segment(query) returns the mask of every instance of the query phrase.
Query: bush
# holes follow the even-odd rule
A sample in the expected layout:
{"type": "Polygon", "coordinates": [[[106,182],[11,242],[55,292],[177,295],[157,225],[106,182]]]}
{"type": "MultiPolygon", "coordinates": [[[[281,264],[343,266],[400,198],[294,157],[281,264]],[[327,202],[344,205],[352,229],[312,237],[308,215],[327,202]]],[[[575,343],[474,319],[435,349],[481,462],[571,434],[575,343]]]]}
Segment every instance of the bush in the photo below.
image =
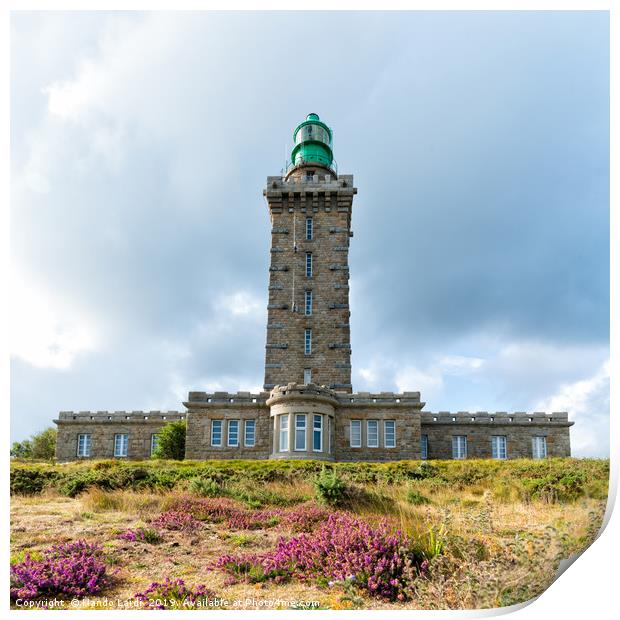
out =
{"type": "Polygon", "coordinates": [[[45,488],[49,486],[53,486],[60,477],[59,471],[52,469],[43,469],[37,466],[30,466],[26,467],[12,467],[11,471],[10,488],[11,494],[18,494],[31,495],[40,493],[45,488]]]}
{"type": "Polygon", "coordinates": [[[217,482],[210,478],[194,478],[190,480],[188,488],[191,493],[205,497],[215,497],[221,494],[221,489],[217,482]]]}
{"type": "Polygon", "coordinates": [[[413,505],[422,505],[430,503],[429,499],[414,488],[409,488],[407,492],[406,497],[407,502],[413,505]]]}
{"type": "Polygon", "coordinates": [[[187,425],[186,420],[178,420],[167,423],[161,430],[158,435],[158,439],[156,448],[153,453],[153,458],[160,459],[184,460],[185,456],[185,451],[186,433],[187,425]]]}
{"type": "Polygon", "coordinates": [[[102,548],[98,545],[80,541],[54,546],[42,552],[42,559],[36,559],[28,554],[24,560],[11,566],[11,588],[10,593],[13,600],[19,598],[30,600],[45,597],[75,597],[98,593],[107,583],[105,574],[106,566],[102,558],[102,548]]]}
{"type": "Polygon", "coordinates": [[[344,504],[347,494],[346,484],[337,474],[335,470],[327,470],[324,466],[320,473],[314,480],[315,492],[317,500],[321,503],[336,507],[344,504]]]}

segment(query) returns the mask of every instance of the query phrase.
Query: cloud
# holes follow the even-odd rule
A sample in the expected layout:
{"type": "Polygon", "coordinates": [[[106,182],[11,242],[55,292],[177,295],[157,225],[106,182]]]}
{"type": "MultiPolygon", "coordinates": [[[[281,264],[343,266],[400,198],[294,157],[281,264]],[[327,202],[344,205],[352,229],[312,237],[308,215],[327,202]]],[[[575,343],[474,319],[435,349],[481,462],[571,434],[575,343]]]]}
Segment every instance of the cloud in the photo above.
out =
{"type": "MultiPolygon", "coordinates": [[[[12,199],[11,228],[12,260],[18,273],[29,274],[17,315],[12,397],[13,435],[24,437],[47,423],[60,408],[177,408],[183,391],[213,388],[236,390],[260,386],[263,374],[269,252],[269,220],[261,192],[267,175],[278,174],[295,125],[313,109],[335,128],[335,153],[342,172],[353,172],[359,190],[354,206],[350,263],[354,388],[375,390],[420,389],[429,409],[528,408],[561,393],[561,387],[594,377],[608,354],[608,180],[608,17],[602,13],[157,13],[27,13],[12,15],[12,199]],[[283,53],[320,32],[322,42],[302,69],[296,54],[283,53]]],[[[599,438],[603,423],[582,430],[599,438]]]]}
{"type": "Polygon", "coordinates": [[[570,418],[576,422],[571,435],[573,454],[579,456],[590,456],[609,455],[609,426],[608,413],[610,409],[610,367],[608,359],[601,366],[594,375],[574,382],[561,385],[557,392],[543,400],[537,406],[540,410],[553,411],[565,411],[570,412],[570,418]]]}
{"type": "Polygon", "coordinates": [[[34,367],[61,370],[68,370],[80,354],[97,351],[100,338],[99,329],[95,322],[69,300],[53,294],[40,285],[34,286],[28,279],[14,271],[11,278],[10,331],[11,354],[25,361],[34,367]]]}

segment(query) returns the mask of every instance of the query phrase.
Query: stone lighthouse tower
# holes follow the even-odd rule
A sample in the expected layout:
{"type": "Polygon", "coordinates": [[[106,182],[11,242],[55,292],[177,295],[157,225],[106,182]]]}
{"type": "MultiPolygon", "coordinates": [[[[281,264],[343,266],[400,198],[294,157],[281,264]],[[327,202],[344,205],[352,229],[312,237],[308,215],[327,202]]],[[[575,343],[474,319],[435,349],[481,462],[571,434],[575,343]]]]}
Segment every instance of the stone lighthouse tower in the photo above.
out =
{"type": "Polygon", "coordinates": [[[291,158],[283,175],[268,177],[264,195],[267,202],[271,224],[271,253],[264,389],[271,390],[274,386],[292,383],[321,385],[340,392],[351,392],[351,361],[348,254],[351,231],[351,217],[353,197],[356,192],[352,175],[338,175],[332,149],[333,131],[315,114],[310,114],[294,130],[291,158]]]}
{"type": "Polygon", "coordinates": [[[352,391],[348,257],[354,189],[352,175],[338,174],[332,151],[333,131],[313,113],[295,128],[290,162],[280,176],[269,176],[264,191],[271,224],[271,252],[264,388],[260,393],[190,391],[184,405],[188,412],[132,411],[60,412],[58,420],[57,458],[62,461],[87,458],[148,458],[153,451],[160,429],[171,420],[187,419],[185,459],[308,459],[328,461],[382,461],[418,459],[515,458],[571,455],[568,413],[446,412],[424,412],[419,391],[362,393],[352,391]]]}

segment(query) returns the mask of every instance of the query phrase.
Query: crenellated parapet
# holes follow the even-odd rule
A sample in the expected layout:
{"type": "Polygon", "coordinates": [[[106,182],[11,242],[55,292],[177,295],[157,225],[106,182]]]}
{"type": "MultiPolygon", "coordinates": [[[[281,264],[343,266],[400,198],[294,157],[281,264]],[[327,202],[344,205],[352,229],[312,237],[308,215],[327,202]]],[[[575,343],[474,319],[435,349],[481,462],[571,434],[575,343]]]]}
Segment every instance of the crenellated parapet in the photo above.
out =
{"type": "Polygon", "coordinates": [[[59,422],[66,423],[75,422],[79,424],[87,423],[91,422],[96,423],[116,423],[163,422],[167,422],[186,418],[186,413],[177,411],[164,411],[158,410],[142,411],[135,410],[131,411],[61,411],[54,422],[58,424],[59,422]]]}
{"type": "Polygon", "coordinates": [[[265,404],[269,396],[269,392],[252,393],[245,391],[239,391],[235,393],[218,391],[211,393],[199,391],[189,391],[188,401],[184,405],[190,407],[193,405],[198,405],[202,406],[209,405],[214,405],[223,406],[232,405],[236,406],[241,405],[248,405],[265,404]]]}
{"type": "Polygon", "coordinates": [[[440,411],[436,413],[430,412],[421,412],[421,423],[425,425],[499,425],[523,425],[527,426],[538,425],[572,426],[574,422],[568,420],[568,412],[555,412],[551,413],[539,412],[528,413],[524,412],[488,412],[484,411],[472,412],[461,411],[457,412],[440,411]]]}

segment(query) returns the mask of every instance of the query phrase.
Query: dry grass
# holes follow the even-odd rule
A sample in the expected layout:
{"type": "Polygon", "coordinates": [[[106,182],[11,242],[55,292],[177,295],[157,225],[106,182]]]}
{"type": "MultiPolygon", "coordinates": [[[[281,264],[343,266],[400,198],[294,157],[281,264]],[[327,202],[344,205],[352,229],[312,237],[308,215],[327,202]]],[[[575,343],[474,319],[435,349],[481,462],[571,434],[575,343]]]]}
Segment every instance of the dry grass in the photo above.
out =
{"type": "MultiPolygon", "coordinates": [[[[399,483],[355,484],[347,508],[373,522],[386,517],[395,518],[402,529],[422,544],[428,546],[431,532],[440,538],[445,551],[432,561],[429,579],[419,579],[415,599],[402,605],[354,595],[337,588],[323,588],[311,582],[273,583],[227,585],[226,576],[210,566],[220,556],[227,553],[260,553],[274,548],[279,536],[293,535],[280,527],[234,533],[222,524],[207,524],[197,533],[167,532],[163,543],[156,545],[119,540],[117,535],[128,528],[144,526],[159,513],[169,508],[180,494],[186,494],[187,484],[174,491],[161,492],[124,490],[106,491],[93,487],[73,500],[51,491],[32,496],[13,496],[11,504],[11,549],[17,560],[27,551],[40,552],[52,544],[84,538],[102,543],[115,581],[103,595],[118,600],[130,599],[154,581],[162,581],[167,577],[185,579],[188,584],[203,584],[239,609],[258,609],[268,601],[280,600],[274,607],[286,608],[291,601],[317,601],[322,608],[411,609],[457,609],[495,607],[513,604],[536,596],[552,582],[560,560],[580,552],[591,543],[601,523],[606,500],[584,497],[569,503],[522,502],[509,483],[499,491],[491,484],[450,485],[430,479],[399,483]],[[429,501],[415,504],[416,493],[429,501]]],[[[237,498],[241,503],[284,506],[305,501],[314,495],[311,480],[280,481],[261,483],[238,480],[222,484],[222,493],[237,498]]]]}

